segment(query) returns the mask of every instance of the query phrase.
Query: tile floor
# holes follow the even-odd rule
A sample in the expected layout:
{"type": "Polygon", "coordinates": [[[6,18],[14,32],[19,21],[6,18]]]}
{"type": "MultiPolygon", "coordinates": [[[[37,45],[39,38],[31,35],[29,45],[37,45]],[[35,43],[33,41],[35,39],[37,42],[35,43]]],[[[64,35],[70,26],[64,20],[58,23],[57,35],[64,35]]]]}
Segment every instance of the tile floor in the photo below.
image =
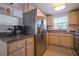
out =
{"type": "Polygon", "coordinates": [[[73,50],[68,48],[55,46],[48,46],[48,47],[44,54],[42,55],[45,56],[74,56],[74,54],[73,50]]]}

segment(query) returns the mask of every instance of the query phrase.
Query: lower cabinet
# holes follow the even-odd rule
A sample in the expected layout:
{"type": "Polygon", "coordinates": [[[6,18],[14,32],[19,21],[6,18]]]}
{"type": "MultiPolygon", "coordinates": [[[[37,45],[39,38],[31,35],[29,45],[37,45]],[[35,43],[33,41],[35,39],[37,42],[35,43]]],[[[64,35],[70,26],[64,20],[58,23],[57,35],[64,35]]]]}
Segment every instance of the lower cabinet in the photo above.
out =
{"type": "Polygon", "coordinates": [[[63,34],[59,33],[55,33],[50,32],[48,33],[48,37],[47,41],[48,39],[48,44],[52,44],[56,45],[61,46],[72,48],[74,48],[74,42],[73,35],[71,34],[66,34],[68,33],[65,34],[61,33],[63,34]]]}
{"type": "Polygon", "coordinates": [[[27,50],[26,53],[27,56],[34,56],[34,44],[31,44],[27,46],[26,49],[27,50]]]}
{"type": "Polygon", "coordinates": [[[34,37],[30,37],[25,39],[24,39],[11,42],[5,42],[1,40],[0,41],[0,56],[34,56],[34,37]]]}
{"type": "Polygon", "coordinates": [[[58,45],[59,43],[59,36],[57,34],[53,33],[48,33],[48,42],[49,44],[53,44],[58,45]]]}
{"type": "Polygon", "coordinates": [[[26,55],[29,56],[34,56],[34,39],[32,38],[30,38],[26,40],[26,55]]]}
{"type": "Polygon", "coordinates": [[[67,47],[74,48],[74,43],[73,36],[69,36],[61,35],[60,38],[60,45],[63,46],[67,47]]]}
{"type": "Polygon", "coordinates": [[[51,44],[55,44],[58,45],[59,43],[59,39],[58,35],[49,35],[51,36],[49,40],[50,45],[51,44]]]}
{"type": "Polygon", "coordinates": [[[23,49],[20,49],[8,55],[11,56],[25,56],[25,48],[21,48],[23,49]]]}

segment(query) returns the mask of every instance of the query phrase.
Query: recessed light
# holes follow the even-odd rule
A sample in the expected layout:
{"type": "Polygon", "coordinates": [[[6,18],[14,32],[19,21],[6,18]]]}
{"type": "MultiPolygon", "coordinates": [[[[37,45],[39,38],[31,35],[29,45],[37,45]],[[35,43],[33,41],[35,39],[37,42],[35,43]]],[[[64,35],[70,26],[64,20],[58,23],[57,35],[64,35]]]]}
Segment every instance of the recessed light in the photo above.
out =
{"type": "Polygon", "coordinates": [[[59,11],[64,9],[65,8],[65,4],[63,3],[54,3],[53,6],[55,11],[59,11]]]}

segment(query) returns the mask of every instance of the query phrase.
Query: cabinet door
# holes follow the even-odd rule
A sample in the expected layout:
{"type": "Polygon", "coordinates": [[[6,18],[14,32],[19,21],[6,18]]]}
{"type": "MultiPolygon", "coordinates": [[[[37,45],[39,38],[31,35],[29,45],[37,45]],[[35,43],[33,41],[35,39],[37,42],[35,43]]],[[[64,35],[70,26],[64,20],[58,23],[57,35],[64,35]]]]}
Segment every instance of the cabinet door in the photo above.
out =
{"type": "Polygon", "coordinates": [[[51,33],[49,35],[49,44],[53,44],[58,45],[59,43],[59,36],[57,35],[55,35],[51,33]]]}
{"type": "Polygon", "coordinates": [[[34,37],[33,37],[26,39],[26,55],[29,56],[34,56],[34,37]]]}
{"type": "Polygon", "coordinates": [[[60,45],[63,46],[73,48],[74,46],[73,37],[71,36],[67,36],[61,35],[60,38],[60,45]]]}
{"type": "Polygon", "coordinates": [[[24,6],[24,12],[28,12],[34,9],[35,9],[35,7],[28,3],[25,3],[24,6]]]}
{"type": "Polygon", "coordinates": [[[26,50],[26,55],[29,56],[34,56],[34,43],[30,44],[26,47],[27,52],[26,50]]]}
{"type": "Polygon", "coordinates": [[[29,4],[28,3],[24,3],[23,7],[23,11],[24,13],[28,12],[29,8],[29,4]]]}
{"type": "Polygon", "coordinates": [[[47,16],[46,19],[47,26],[52,26],[54,23],[53,16],[47,16]]]}
{"type": "Polygon", "coordinates": [[[37,18],[39,19],[44,18],[45,20],[46,17],[42,11],[38,9],[37,10],[37,18]]]}
{"type": "Polygon", "coordinates": [[[78,24],[77,19],[78,21],[78,15],[79,11],[77,11],[69,13],[69,24],[78,24]]]}
{"type": "Polygon", "coordinates": [[[16,51],[8,55],[11,56],[25,56],[25,48],[23,48],[21,49],[16,51]]]}
{"type": "Polygon", "coordinates": [[[19,49],[24,47],[25,45],[25,40],[21,40],[13,42],[12,42],[8,44],[9,52],[10,53],[15,52],[13,51],[19,50],[19,49]]]}

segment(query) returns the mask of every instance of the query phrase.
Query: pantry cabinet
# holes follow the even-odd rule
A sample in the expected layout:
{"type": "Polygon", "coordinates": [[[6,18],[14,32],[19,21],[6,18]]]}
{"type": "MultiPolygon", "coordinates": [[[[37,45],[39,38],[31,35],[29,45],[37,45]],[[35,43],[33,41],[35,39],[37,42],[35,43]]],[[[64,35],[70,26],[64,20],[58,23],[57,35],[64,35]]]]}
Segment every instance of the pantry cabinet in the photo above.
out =
{"type": "Polygon", "coordinates": [[[69,15],[69,24],[71,25],[75,25],[79,24],[79,11],[72,11],[74,12],[70,12],[69,15]]]}

